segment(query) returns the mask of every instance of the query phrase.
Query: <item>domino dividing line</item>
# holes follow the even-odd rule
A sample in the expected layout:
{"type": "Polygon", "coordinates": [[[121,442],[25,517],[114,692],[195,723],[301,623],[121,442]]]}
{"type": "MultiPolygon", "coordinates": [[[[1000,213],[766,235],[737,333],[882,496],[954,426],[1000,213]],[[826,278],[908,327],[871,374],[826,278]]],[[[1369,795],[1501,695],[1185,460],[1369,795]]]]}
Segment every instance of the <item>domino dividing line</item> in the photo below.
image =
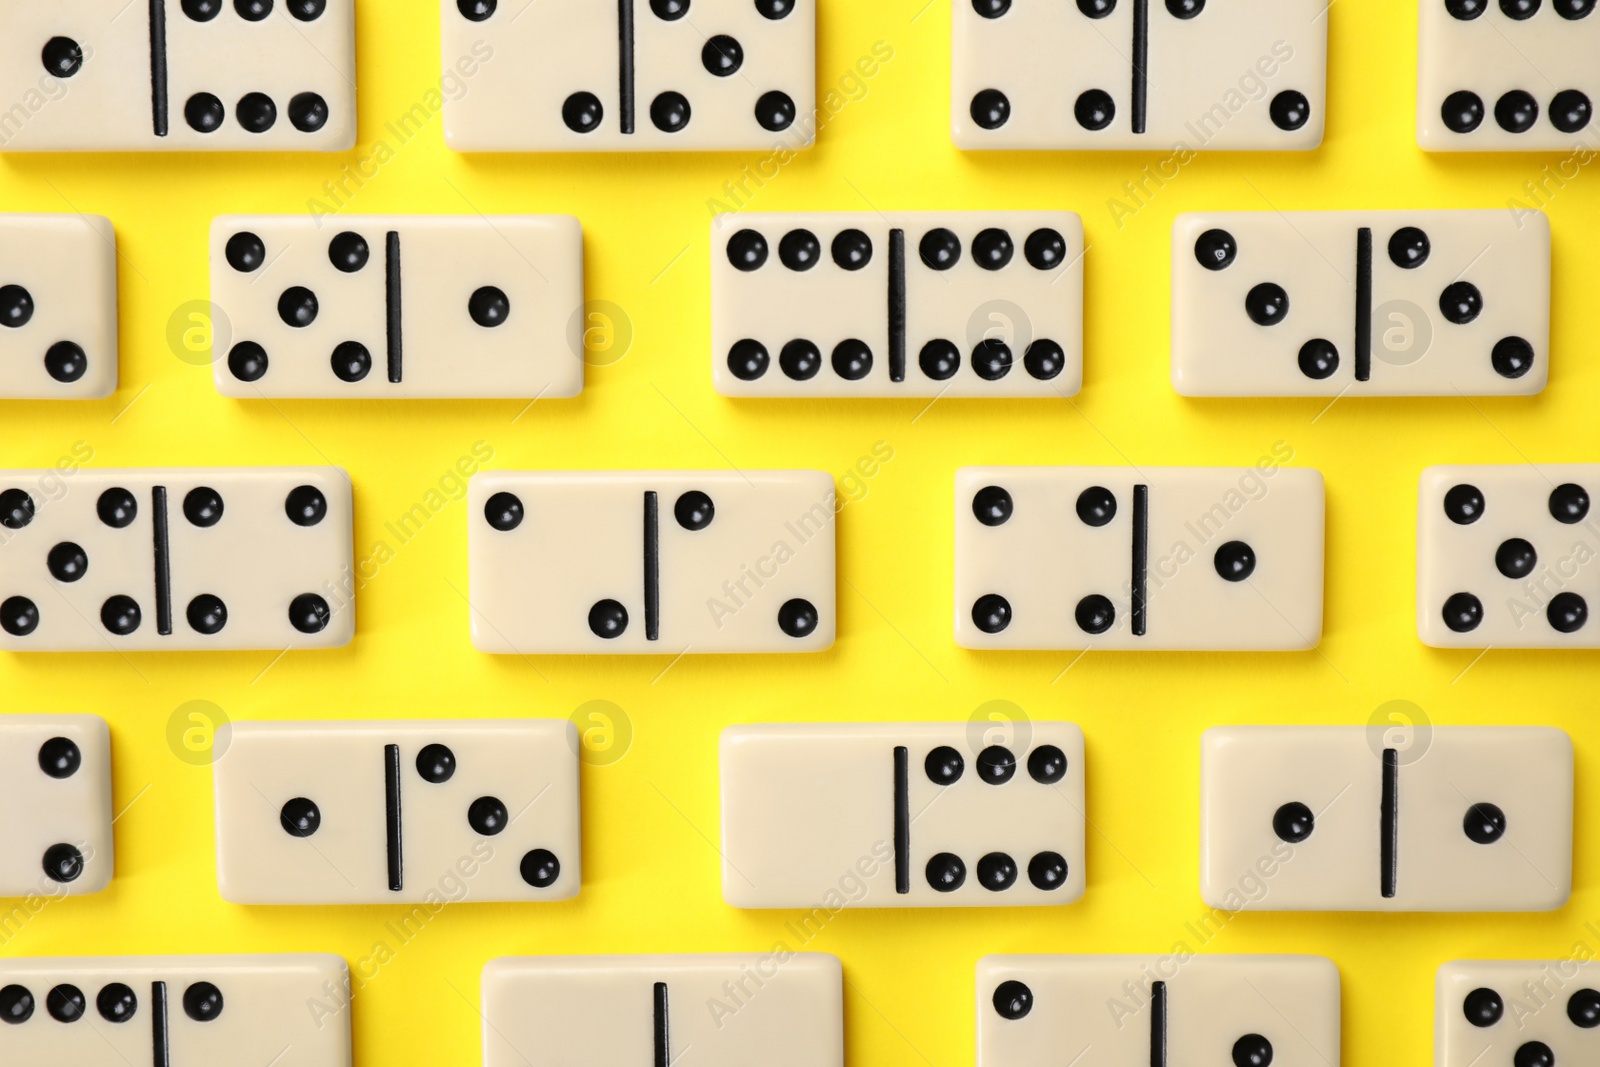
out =
{"type": "Polygon", "coordinates": [[[391,891],[400,892],[403,888],[403,879],[400,748],[397,744],[387,744],[384,751],[385,773],[386,842],[389,885],[391,891]]]}
{"type": "Polygon", "coordinates": [[[168,91],[167,38],[165,0],[149,0],[149,27],[153,129],[155,136],[164,137],[169,134],[168,117],[169,108],[168,91]]]}
{"type": "Polygon", "coordinates": [[[635,133],[635,33],[633,0],[618,0],[619,52],[619,82],[620,98],[619,105],[621,132],[626,135],[635,133]]]}
{"type": "Polygon", "coordinates": [[[897,895],[910,893],[909,851],[910,845],[909,774],[909,749],[903,746],[894,748],[893,759],[894,780],[893,817],[895,879],[897,895]]]}
{"type": "Polygon", "coordinates": [[[1146,133],[1147,92],[1148,86],[1147,73],[1149,26],[1148,0],[1135,0],[1133,7],[1133,33],[1132,50],[1133,54],[1131,100],[1131,127],[1134,134],[1146,133]]]}
{"type": "Polygon", "coordinates": [[[1148,578],[1149,492],[1147,485],[1134,485],[1133,522],[1131,613],[1131,632],[1136,636],[1145,636],[1147,631],[1147,582],[1148,578]]]}
{"type": "Polygon", "coordinates": [[[157,633],[163,636],[170,636],[173,632],[171,604],[170,541],[168,518],[168,492],[166,486],[155,486],[152,491],[152,512],[157,633]]]}
{"type": "Polygon", "coordinates": [[[1362,382],[1370,381],[1371,373],[1372,291],[1373,287],[1372,246],[1372,229],[1363,226],[1357,231],[1355,354],[1355,380],[1362,382]]]}
{"type": "Polygon", "coordinates": [[[1152,984],[1150,1039],[1151,1043],[1150,1060],[1150,1067],[1168,1067],[1167,1039],[1168,1000],[1166,982],[1157,981],[1152,984]]]}
{"type": "Polygon", "coordinates": [[[668,1016],[668,985],[663,982],[656,982],[653,988],[653,1007],[654,1067],[671,1067],[668,1016]]]}
{"type": "Polygon", "coordinates": [[[906,321],[907,315],[906,280],[905,231],[897,228],[889,232],[889,280],[888,303],[889,368],[891,381],[897,383],[904,382],[906,377],[906,321]]]}
{"type": "Polygon", "coordinates": [[[1383,753],[1382,788],[1380,811],[1381,828],[1380,835],[1380,871],[1381,893],[1384,898],[1392,898],[1396,896],[1397,883],[1399,758],[1397,749],[1385,749],[1383,753]]]}
{"type": "Polygon", "coordinates": [[[656,491],[646,491],[644,495],[644,520],[643,543],[645,622],[647,640],[654,641],[659,640],[660,618],[659,602],[660,587],[659,500],[656,491]]]}
{"type": "Polygon", "coordinates": [[[166,983],[162,981],[152,982],[152,1008],[153,1012],[152,1027],[153,1067],[171,1067],[168,1019],[168,1000],[166,983]]]}
{"type": "Polygon", "coordinates": [[[389,231],[386,236],[386,312],[388,380],[396,385],[402,381],[402,358],[403,354],[401,250],[400,235],[395,231],[389,231]]]}

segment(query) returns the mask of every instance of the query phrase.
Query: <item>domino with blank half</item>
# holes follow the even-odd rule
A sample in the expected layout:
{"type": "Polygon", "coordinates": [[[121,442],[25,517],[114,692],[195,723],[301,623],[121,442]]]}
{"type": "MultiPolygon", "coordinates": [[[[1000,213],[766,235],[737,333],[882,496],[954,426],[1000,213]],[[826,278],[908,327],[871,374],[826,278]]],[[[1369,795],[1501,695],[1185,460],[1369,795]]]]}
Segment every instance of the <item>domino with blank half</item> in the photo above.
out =
{"type": "Polygon", "coordinates": [[[776,724],[729,727],[721,738],[723,896],[730,905],[748,908],[813,907],[836,897],[858,907],[942,907],[1070,904],[1081,897],[1086,887],[1083,734],[1076,725],[1059,721],[1018,724],[1009,738],[990,737],[981,727],[966,723],[776,724]]]}

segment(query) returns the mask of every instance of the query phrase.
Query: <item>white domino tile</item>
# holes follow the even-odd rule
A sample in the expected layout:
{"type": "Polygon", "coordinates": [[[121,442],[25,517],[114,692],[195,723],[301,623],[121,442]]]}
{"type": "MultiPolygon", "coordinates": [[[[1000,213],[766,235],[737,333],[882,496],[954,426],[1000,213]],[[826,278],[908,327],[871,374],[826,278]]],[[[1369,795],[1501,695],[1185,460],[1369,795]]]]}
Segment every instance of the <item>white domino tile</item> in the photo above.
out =
{"type": "Polygon", "coordinates": [[[1420,482],[1417,545],[1417,626],[1420,639],[1429,646],[1461,648],[1600,648],[1600,621],[1592,616],[1600,604],[1600,514],[1592,507],[1600,486],[1600,464],[1575,464],[1438,466],[1425,469],[1420,482]]]}
{"type": "Polygon", "coordinates": [[[1178,393],[1191,396],[1504,396],[1542,392],[1550,371],[1551,240],[1549,221],[1541,211],[1463,210],[1187,213],[1174,223],[1172,255],[1172,382],[1178,393]]]}
{"type": "Polygon", "coordinates": [[[1592,959],[1570,958],[1545,960],[1458,960],[1444,963],[1437,973],[1436,992],[1435,1067],[1528,1067],[1532,1065],[1562,1065],[1600,1062],[1600,976],[1592,959]]]}
{"type": "Polygon", "coordinates": [[[214,380],[220,394],[237,397],[382,398],[510,398],[547,400],[576,396],[584,387],[582,230],[571,216],[349,216],[330,221],[301,216],[219,216],[210,231],[214,380]]]}
{"type": "Polygon", "coordinates": [[[354,575],[352,569],[352,491],[348,475],[340,468],[262,468],[0,471],[0,651],[176,651],[328,648],[347,644],[354,634],[354,575]]]}
{"type": "Polygon", "coordinates": [[[1517,151],[1571,153],[1595,142],[1595,104],[1600,101],[1600,19],[1592,0],[1420,0],[1416,140],[1427,151],[1517,151]]]}
{"type": "Polygon", "coordinates": [[[844,1067],[842,973],[839,960],[832,955],[782,950],[765,953],[729,954],[505,957],[489,961],[481,976],[485,1067],[526,1067],[530,1064],[692,1064],[696,1067],[844,1067]]]}
{"type": "Polygon", "coordinates": [[[354,0],[72,0],[68,3],[9,4],[0,10],[0,97],[11,107],[0,120],[0,151],[310,151],[333,152],[351,149],[357,141],[354,0]]]}
{"type": "Polygon", "coordinates": [[[712,223],[712,381],[719,394],[737,397],[1069,397],[1079,392],[1082,380],[1083,227],[1078,214],[1063,211],[721,214],[712,223]]]}
{"type": "Polygon", "coordinates": [[[112,778],[110,735],[106,722],[97,716],[8,714],[0,718],[0,898],[49,898],[96,893],[108,887],[114,870],[112,778]]]}
{"type": "Polygon", "coordinates": [[[110,220],[101,216],[56,214],[0,214],[0,399],[95,399],[110,396],[118,384],[118,285],[116,233],[110,220]]]}
{"type": "Polygon", "coordinates": [[[1081,897],[1086,886],[1083,735],[1075,724],[1029,721],[1001,738],[969,723],[805,724],[738,726],[725,729],[721,742],[723,896],[730,905],[748,908],[809,908],[831,900],[854,907],[948,907],[1070,904],[1081,897]]]}
{"type": "Polygon", "coordinates": [[[1562,730],[1544,727],[1426,727],[1395,736],[1376,727],[1343,726],[1213,727],[1201,740],[1201,895],[1212,907],[1273,911],[1547,911],[1565,905],[1572,888],[1574,763],[1572,742],[1562,730]]]}
{"type": "Polygon", "coordinates": [[[445,143],[461,152],[722,151],[788,152],[810,146],[819,124],[815,110],[816,0],[692,0],[645,0],[618,3],[583,0],[442,0],[442,63],[447,83],[443,106],[445,143]]]}
{"type": "Polygon", "coordinates": [[[1315,149],[1322,142],[1326,105],[1325,79],[1329,12],[1324,0],[1282,0],[1268,4],[1191,0],[952,0],[952,129],[955,145],[965,149],[1147,150],[1183,165],[1198,151],[1278,151],[1315,149]]]}
{"type": "Polygon", "coordinates": [[[1055,1067],[1069,1063],[1095,1067],[1183,1067],[1187,1064],[1253,1067],[1339,1067],[1341,1022],[1340,979],[1335,963],[1322,957],[1283,955],[997,955],[980,958],[977,968],[977,1067],[1055,1067]]]}
{"type": "Polygon", "coordinates": [[[215,779],[218,879],[223,899],[245,904],[336,904],[410,902],[550,901],[576,896],[581,880],[577,740],[574,727],[564,720],[509,719],[488,721],[232,722],[218,730],[215,779]]]}
{"type": "Polygon", "coordinates": [[[481,651],[505,654],[791,652],[822,651],[833,643],[835,628],[834,516],[838,497],[830,476],[822,471],[482,472],[469,482],[468,579],[473,644],[481,651]]]}
{"type": "Polygon", "coordinates": [[[1304,650],[1316,646],[1322,631],[1324,516],[1324,486],[1319,471],[1283,467],[1269,456],[1252,468],[1183,468],[969,467],[957,471],[955,490],[955,640],[962,647],[980,649],[1304,650]]]}
{"type": "Polygon", "coordinates": [[[69,1064],[73,1067],[127,1067],[154,1063],[155,1067],[206,1067],[219,1064],[264,1065],[275,1067],[351,1067],[351,975],[343,958],[330,955],[256,955],[11,958],[0,961],[0,1062],[20,1065],[69,1064]]]}

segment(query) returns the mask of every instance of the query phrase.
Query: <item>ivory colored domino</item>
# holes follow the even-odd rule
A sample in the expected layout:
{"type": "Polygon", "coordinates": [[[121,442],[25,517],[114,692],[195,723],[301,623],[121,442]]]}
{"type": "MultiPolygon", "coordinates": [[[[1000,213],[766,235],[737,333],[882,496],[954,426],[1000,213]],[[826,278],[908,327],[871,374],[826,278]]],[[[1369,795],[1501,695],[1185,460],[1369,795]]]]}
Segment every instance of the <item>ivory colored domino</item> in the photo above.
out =
{"type": "Polygon", "coordinates": [[[0,14],[0,96],[11,108],[0,122],[0,151],[343,151],[356,144],[354,0],[254,0],[198,2],[191,0],[76,0],[69,4],[10,4],[0,14]]]}
{"type": "Polygon", "coordinates": [[[1579,1064],[1596,1062],[1600,1052],[1600,981],[1594,962],[1569,959],[1539,961],[1501,960],[1464,960],[1447,962],[1438,969],[1436,992],[1435,1067],[1522,1067],[1529,1064],[1579,1064]]]}
{"type": "Polygon", "coordinates": [[[0,649],[15,651],[171,651],[324,648],[347,644],[354,634],[351,485],[343,469],[286,467],[47,471],[0,471],[0,649]]]}
{"type": "Polygon", "coordinates": [[[577,741],[574,725],[564,720],[511,719],[365,722],[232,722],[218,730],[214,767],[219,885],[224,899],[242,904],[368,904],[393,902],[562,900],[576,895],[581,881],[577,741]]]}
{"type": "Polygon", "coordinates": [[[275,1067],[351,1067],[350,974],[342,957],[327,955],[261,954],[202,956],[15,958],[0,960],[0,1010],[7,1025],[0,1026],[0,1062],[11,1064],[70,1064],[74,1067],[117,1067],[153,1063],[158,1067],[206,1067],[217,1064],[271,1064],[275,1067]]]}
{"type": "Polygon", "coordinates": [[[0,897],[54,897],[95,893],[109,886],[114,866],[110,736],[106,721],[95,715],[7,715],[0,718],[0,897]]]}
{"type": "Polygon", "coordinates": [[[1600,604],[1600,515],[1592,507],[1600,485],[1600,464],[1436,466],[1423,471],[1419,495],[1417,570],[1417,628],[1422,643],[1436,647],[1475,648],[1600,648],[1600,622],[1591,617],[1600,604]]]}
{"type": "Polygon", "coordinates": [[[821,651],[832,644],[835,631],[835,488],[830,475],[815,471],[648,471],[640,472],[481,472],[469,483],[469,590],[473,643],[481,651],[501,654],[787,652],[821,651]]]}
{"type": "Polygon", "coordinates": [[[842,973],[838,958],[825,953],[501,957],[488,962],[482,976],[485,1067],[526,1067],[530,1064],[692,1064],[696,1067],[844,1067],[842,973]]]}
{"type": "Polygon", "coordinates": [[[1078,214],[1061,211],[733,214],[716,216],[712,225],[712,384],[727,396],[835,397],[1063,397],[1077,394],[1082,378],[1083,228],[1078,214]]]}
{"type": "Polygon", "coordinates": [[[1086,149],[1163,151],[1182,164],[1198,150],[1267,151],[1310,150],[1321,144],[1325,120],[1328,11],[1320,0],[1289,0],[1269,5],[1211,4],[1193,0],[1100,0],[1073,4],[1044,0],[956,0],[952,26],[952,128],[955,145],[964,149],[1086,149]]]}
{"type": "Polygon", "coordinates": [[[1315,647],[1322,633],[1324,489],[1320,472],[1282,467],[1267,458],[1253,468],[968,467],[956,472],[955,643],[973,649],[1301,650],[1315,647]]]}
{"type": "Polygon", "coordinates": [[[728,904],[745,908],[852,907],[933,907],[1071,904],[1085,889],[1084,741],[1079,726],[1062,722],[1029,722],[1016,727],[1017,735],[1000,742],[972,724],[776,724],[729,727],[721,737],[723,894],[728,904]]]}
{"type": "Polygon", "coordinates": [[[1272,1065],[1276,1067],[1338,1067],[1340,1060],[1340,978],[1333,961],[1317,956],[1267,955],[1128,956],[994,955],[980,959],[977,968],[977,1067],[1051,1067],[1068,1062],[1103,1067],[1179,1067],[1183,1064],[1272,1065]]]}
{"type": "Polygon", "coordinates": [[[442,0],[442,55],[445,74],[444,133],[448,146],[461,152],[795,150],[811,145],[819,123],[815,109],[815,0],[694,0],[694,4],[670,2],[611,4],[569,0],[534,5],[505,0],[442,0]]]}
{"type": "Polygon", "coordinates": [[[1479,0],[1422,0],[1420,5],[1417,110],[1417,140],[1426,151],[1527,151],[1570,152],[1595,139],[1595,104],[1600,101],[1600,69],[1594,58],[1600,51],[1600,23],[1593,0],[1554,0],[1546,4],[1479,0]]]}
{"type": "Polygon", "coordinates": [[[1526,395],[1541,392],[1548,381],[1552,238],[1544,213],[1495,210],[1188,213],[1178,216],[1173,229],[1172,380],[1178,393],[1191,396],[1399,396],[1526,395]]]}
{"type": "Polygon", "coordinates": [[[210,241],[215,383],[220,394],[237,397],[382,398],[562,398],[576,396],[584,387],[582,234],[578,219],[568,216],[352,216],[329,221],[302,216],[221,216],[212,225],[210,241]]]}
{"type": "Polygon", "coordinates": [[[0,214],[0,399],[92,399],[110,396],[118,384],[118,304],[116,235],[110,220],[100,216],[53,214],[0,214]]]}
{"type": "Polygon", "coordinates": [[[1426,727],[1401,743],[1374,728],[1349,726],[1214,727],[1203,735],[1201,763],[1201,895],[1207,904],[1232,910],[1299,911],[1545,911],[1565,905],[1572,887],[1573,747],[1564,731],[1545,727],[1426,727]]]}

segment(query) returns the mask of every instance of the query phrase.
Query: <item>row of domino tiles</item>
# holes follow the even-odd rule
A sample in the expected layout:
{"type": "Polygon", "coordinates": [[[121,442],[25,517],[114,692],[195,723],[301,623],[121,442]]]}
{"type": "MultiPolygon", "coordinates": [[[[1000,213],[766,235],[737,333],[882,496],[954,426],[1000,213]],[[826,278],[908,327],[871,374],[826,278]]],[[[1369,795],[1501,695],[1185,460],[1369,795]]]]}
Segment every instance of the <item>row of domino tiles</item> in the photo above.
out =
{"type": "MultiPolygon", "coordinates": [[[[1572,889],[1574,755],[1564,731],[1539,726],[1371,728],[1340,726],[1212,727],[1201,740],[1200,893],[1207,905],[1232,911],[1549,911],[1566,904],[1572,889]]],[[[737,908],[1036,906],[1072,904],[1086,889],[1084,733],[1072,723],[1019,721],[997,736],[988,723],[774,724],[727,727],[720,740],[722,897],[737,908]]],[[[581,887],[578,737],[566,719],[228,723],[218,727],[213,748],[218,887],[232,904],[310,905],[432,901],[448,878],[467,881],[472,901],[549,901],[576,897],[581,887]]],[[[0,855],[0,895],[76,895],[104,890],[113,877],[111,750],[108,726],[96,716],[14,716],[0,720],[1,802],[19,813],[0,855]]]]}
{"type": "MultiPolygon", "coordinates": [[[[420,107],[443,112],[445,142],[458,151],[527,151],[801,149],[810,145],[838,90],[816,101],[816,0],[628,0],[550,8],[504,0],[441,0],[442,78],[420,107]]],[[[952,6],[951,127],[954,144],[966,149],[1312,150],[1321,144],[1325,122],[1328,26],[1333,13],[1319,0],[1285,0],[1262,12],[1214,0],[955,0],[952,6]]],[[[124,19],[124,0],[83,0],[69,12],[20,6],[0,17],[0,97],[17,103],[0,150],[348,150],[356,139],[354,0],[151,0],[124,19]]],[[[1600,81],[1592,62],[1600,24],[1590,0],[1420,0],[1416,141],[1431,151],[1565,151],[1592,128],[1600,81]]],[[[847,68],[846,83],[873,78],[896,50],[880,39],[847,68]]]]}
{"type": "MultiPolygon", "coordinates": [[[[504,957],[488,961],[481,975],[484,1067],[524,1067],[532,1063],[653,1064],[664,1067],[693,1051],[693,1063],[714,1067],[768,1063],[791,1067],[844,1067],[843,966],[832,954],[775,950],[766,954],[504,957]]],[[[1341,984],[1336,964],[1323,957],[1283,955],[1117,956],[993,955],[976,965],[977,1067],[1046,1067],[1091,1050],[1104,1067],[1161,1067],[1190,1061],[1239,1067],[1340,1062],[1341,984]]],[[[156,1067],[196,1067],[260,1053],[290,1067],[351,1067],[352,977],[344,959],[323,954],[6,960],[0,966],[1,1049],[32,1062],[70,1062],[76,1067],[122,1067],[155,1054],[156,1067]]],[[[1579,962],[1458,960],[1442,964],[1436,976],[1435,1067],[1541,1067],[1592,1062],[1600,1033],[1600,993],[1579,962]]]]}
{"type": "MultiPolygon", "coordinates": [[[[1281,445],[1249,468],[971,467],[957,471],[954,489],[954,639],[970,649],[1295,651],[1316,648],[1323,632],[1325,485],[1320,471],[1289,466],[1293,451],[1281,445]]],[[[825,471],[477,471],[467,483],[467,574],[472,640],[479,650],[500,655],[809,652],[831,648],[836,634],[835,514],[848,502],[825,471]]],[[[335,467],[104,470],[68,464],[69,469],[0,472],[0,648],[14,652],[299,649],[343,647],[355,636],[355,590],[373,561],[353,556],[354,495],[348,474],[335,467]]],[[[1428,467],[1418,489],[1416,624],[1420,640],[1435,647],[1594,648],[1600,637],[1587,609],[1600,599],[1600,529],[1593,506],[1600,464],[1428,467]]],[[[857,468],[867,478],[894,452],[884,443],[857,468]]]]}
{"type": "MultiPolygon", "coordinates": [[[[1179,215],[1172,234],[1171,376],[1174,389],[1188,396],[1527,396],[1543,391],[1549,376],[1551,232],[1542,212],[1458,211],[1201,212],[1179,215]]],[[[1068,210],[747,214],[717,216],[710,229],[712,385],[731,398],[1062,398],[1077,395],[1083,383],[1084,228],[1068,210]]],[[[235,398],[568,398],[583,392],[589,350],[595,311],[585,300],[582,231],[575,217],[351,216],[331,227],[305,216],[221,216],[210,235],[211,302],[189,333],[209,342],[182,357],[211,365],[217,391],[235,398]]],[[[15,215],[0,217],[0,397],[86,399],[110,396],[118,384],[117,253],[112,222],[93,216],[15,215]]]]}

